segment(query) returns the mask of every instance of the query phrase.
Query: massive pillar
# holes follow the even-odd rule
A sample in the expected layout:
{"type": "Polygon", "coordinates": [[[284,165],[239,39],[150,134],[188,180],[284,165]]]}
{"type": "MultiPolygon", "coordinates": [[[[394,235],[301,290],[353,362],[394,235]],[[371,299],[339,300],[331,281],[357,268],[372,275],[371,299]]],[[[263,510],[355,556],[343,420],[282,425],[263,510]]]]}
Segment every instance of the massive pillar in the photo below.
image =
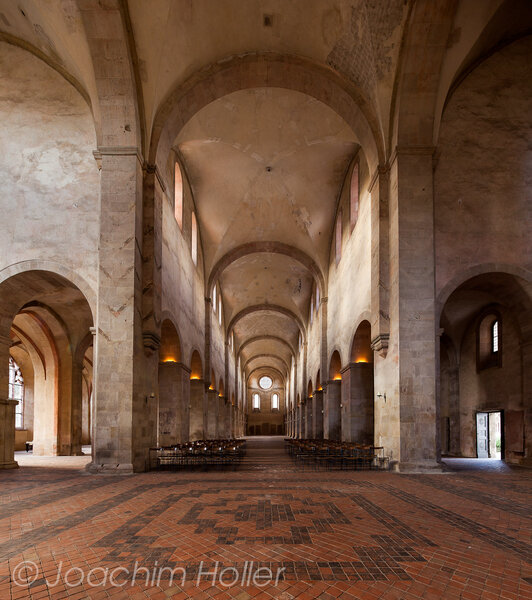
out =
{"type": "Polygon", "coordinates": [[[326,385],[325,395],[324,422],[324,438],[332,440],[341,440],[341,380],[329,380],[326,385]]]}
{"type": "Polygon", "coordinates": [[[192,379],[190,382],[190,400],[189,423],[189,439],[190,441],[206,439],[204,422],[205,418],[205,382],[201,379],[192,379]]]}
{"type": "MultiPolygon", "coordinates": [[[[142,246],[142,203],[143,173],[136,149],[119,148],[115,149],[101,149],[101,181],[98,304],[96,343],[97,377],[94,417],[93,459],[89,469],[94,472],[103,471],[129,472],[144,470],[147,464],[149,447],[155,443],[157,409],[154,381],[150,381],[143,366],[145,360],[142,325],[139,308],[142,302],[142,257],[139,250],[142,246]]],[[[152,341],[156,345],[156,337],[152,341]]]]}
{"type": "Polygon", "coordinates": [[[313,426],[312,431],[312,436],[316,439],[323,439],[324,430],[323,427],[323,418],[324,414],[323,403],[323,390],[315,390],[312,400],[312,422],[313,426]]]}
{"type": "Polygon", "coordinates": [[[83,386],[83,364],[73,359],[72,366],[72,391],[71,400],[72,404],[71,409],[71,432],[70,455],[83,455],[82,448],[82,430],[83,386]]]}
{"type": "Polygon", "coordinates": [[[190,380],[190,369],[181,363],[167,362],[159,365],[159,445],[165,446],[188,441],[189,428],[190,380]]]}
{"type": "Polygon", "coordinates": [[[218,435],[218,422],[219,410],[218,391],[209,388],[206,395],[206,439],[216,439],[218,435]]]}
{"type": "Polygon", "coordinates": [[[374,436],[373,363],[350,363],[342,372],[342,402],[343,406],[342,417],[342,440],[363,444],[373,444],[374,436]]]}
{"type": "Polygon", "coordinates": [[[15,438],[15,408],[18,403],[17,400],[8,400],[9,382],[8,376],[9,350],[11,342],[10,338],[0,334],[0,362],[4,367],[0,372],[0,469],[10,469],[18,467],[18,463],[14,460],[15,438]]]}
{"type": "Polygon", "coordinates": [[[231,437],[230,420],[230,404],[226,401],[226,397],[222,396],[218,396],[217,407],[218,411],[218,415],[216,423],[217,425],[216,438],[224,439],[231,437]]]}
{"type": "Polygon", "coordinates": [[[379,438],[375,441],[391,451],[399,469],[405,471],[438,468],[436,432],[436,343],[434,281],[434,241],[432,148],[412,147],[398,149],[390,171],[390,345],[386,359],[387,364],[376,379],[376,393],[378,401],[376,411],[379,438]]]}

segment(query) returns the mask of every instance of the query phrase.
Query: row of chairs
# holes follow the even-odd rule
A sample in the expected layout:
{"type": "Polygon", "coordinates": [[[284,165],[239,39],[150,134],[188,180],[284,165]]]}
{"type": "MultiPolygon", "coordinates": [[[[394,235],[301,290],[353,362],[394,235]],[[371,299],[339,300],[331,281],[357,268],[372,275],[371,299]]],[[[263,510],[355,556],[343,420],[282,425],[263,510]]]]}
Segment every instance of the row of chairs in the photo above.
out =
{"type": "Polygon", "coordinates": [[[241,462],[246,452],[246,441],[241,439],[218,439],[216,440],[199,440],[170,446],[150,448],[150,465],[152,469],[171,470],[189,468],[201,469],[229,467],[235,469],[241,462]]]}
{"type": "Polygon", "coordinates": [[[285,438],[285,447],[296,463],[304,469],[308,466],[317,470],[321,468],[330,469],[375,470],[389,470],[389,457],[384,455],[384,448],[380,446],[367,445],[352,443],[338,442],[329,440],[295,439],[285,438]]]}

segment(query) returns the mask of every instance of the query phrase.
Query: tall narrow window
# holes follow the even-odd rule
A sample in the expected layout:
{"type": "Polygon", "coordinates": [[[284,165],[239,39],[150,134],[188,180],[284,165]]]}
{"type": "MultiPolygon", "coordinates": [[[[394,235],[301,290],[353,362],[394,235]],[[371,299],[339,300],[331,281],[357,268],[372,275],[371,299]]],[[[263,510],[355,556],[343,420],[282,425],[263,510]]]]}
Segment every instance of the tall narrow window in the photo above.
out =
{"type": "Polygon", "coordinates": [[[319,287],[320,286],[316,285],[316,303],[315,308],[317,313],[318,312],[320,301],[320,292],[319,287]]]}
{"type": "Polygon", "coordinates": [[[194,212],[192,212],[192,224],[191,247],[191,251],[193,263],[197,266],[198,250],[198,238],[197,223],[196,216],[194,212]]]}
{"type": "Polygon", "coordinates": [[[221,294],[220,294],[218,302],[218,316],[219,324],[221,327],[222,323],[222,305],[221,294]]]}
{"type": "Polygon", "coordinates": [[[491,330],[492,346],[492,352],[496,354],[499,350],[499,325],[498,320],[497,320],[493,322],[491,330]]]}
{"type": "Polygon", "coordinates": [[[254,411],[259,411],[260,409],[260,397],[258,393],[254,393],[252,397],[252,407],[254,411]]]}
{"type": "Polygon", "coordinates": [[[359,209],[359,174],[358,163],[356,163],[353,168],[351,177],[350,196],[350,220],[351,232],[355,226],[358,219],[359,209]]]}
{"type": "Polygon", "coordinates": [[[9,389],[8,391],[9,399],[18,401],[15,411],[15,426],[18,430],[23,428],[23,412],[24,390],[24,381],[19,367],[15,361],[10,356],[9,363],[9,389]]]}
{"type": "Polygon", "coordinates": [[[279,394],[275,393],[272,396],[272,410],[279,410],[279,394]]]}
{"type": "Polygon", "coordinates": [[[183,214],[183,185],[181,169],[176,161],[175,166],[174,194],[174,212],[176,221],[182,230],[183,214]]]}
{"type": "Polygon", "coordinates": [[[212,305],[213,311],[215,314],[217,311],[217,289],[216,284],[213,289],[212,301],[212,305]]]}
{"type": "Polygon", "coordinates": [[[310,311],[310,323],[312,326],[314,314],[314,298],[312,294],[311,298],[310,311]]]}
{"type": "Polygon", "coordinates": [[[341,258],[342,244],[342,211],[340,210],[338,214],[336,223],[335,232],[335,252],[336,264],[338,264],[341,258]]]}

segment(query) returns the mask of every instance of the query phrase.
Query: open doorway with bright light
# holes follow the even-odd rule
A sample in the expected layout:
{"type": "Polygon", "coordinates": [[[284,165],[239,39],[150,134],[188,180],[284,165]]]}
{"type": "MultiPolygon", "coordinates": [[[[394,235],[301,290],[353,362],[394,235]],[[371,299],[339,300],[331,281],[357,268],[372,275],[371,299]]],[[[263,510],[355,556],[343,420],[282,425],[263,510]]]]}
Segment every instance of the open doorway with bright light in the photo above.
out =
{"type": "Polygon", "coordinates": [[[476,416],[477,436],[477,457],[480,459],[492,459],[501,460],[503,453],[503,438],[502,415],[502,411],[492,411],[488,412],[477,412],[476,416]]]}

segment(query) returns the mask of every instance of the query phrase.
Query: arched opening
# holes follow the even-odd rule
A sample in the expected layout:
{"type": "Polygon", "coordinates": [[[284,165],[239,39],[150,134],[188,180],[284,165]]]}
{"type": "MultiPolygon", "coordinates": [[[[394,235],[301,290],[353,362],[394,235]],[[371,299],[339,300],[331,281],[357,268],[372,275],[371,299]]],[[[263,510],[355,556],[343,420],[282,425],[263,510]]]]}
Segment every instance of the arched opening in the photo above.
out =
{"type": "Polygon", "coordinates": [[[339,353],[336,349],[332,354],[329,366],[329,379],[326,390],[326,396],[324,404],[324,438],[334,440],[342,440],[342,400],[341,387],[342,383],[341,364],[341,358],[339,353]]]}
{"type": "Polygon", "coordinates": [[[203,379],[203,369],[201,357],[198,351],[194,350],[191,357],[190,366],[191,371],[190,376],[190,399],[189,422],[189,440],[195,440],[204,439],[205,424],[204,420],[205,416],[205,383],[203,379]]]}
{"type": "Polygon", "coordinates": [[[285,377],[275,368],[263,366],[252,371],[248,377],[247,386],[248,407],[247,414],[247,434],[267,436],[283,435],[285,431],[286,393],[285,377]]]}
{"type": "Polygon", "coordinates": [[[351,347],[350,362],[347,368],[342,371],[342,402],[344,409],[342,413],[342,440],[363,444],[373,444],[374,438],[374,386],[373,353],[371,346],[371,324],[365,320],[358,326],[353,338],[351,347]]]}
{"type": "Polygon", "coordinates": [[[161,325],[161,342],[159,350],[158,384],[159,388],[158,401],[158,445],[166,446],[187,441],[188,437],[188,419],[189,375],[188,369],[181,362],[181,344],[175,325],[167,318],[161,325]]]}
{"type": "Polygon", "coordinates": [[[178,333],[173,323],[168,319],[163,321],[161,328],[161,343],[159,353],[161,363],[177,363],[181,362],[181,346],[178,333]]]}
{"type": "Polygon", "coordinates": [[[341,359],[340,355],[338,351],[334,351],[331,358],[329,370],[329,379],[334,381],[338,381],[342,379],[341,370],[341,359]]]}
{"type": "Polygon", "coordinates": [[[531,407],[524,397],[530,375],[525,367],[531,360],[530,351],[525,343],[532,330],[532,299],[530,283],[516,276],[500,272],[491,272],[472,277],[460,285],[448,296],[441,313],[440,325],[443,331],[440,341],[438,408],[440,417],[439,444],[442,456],[458,456],[472,458],[501,458],[509,462],[520,464],[528,463],[532,447],[532,434],[529,425],[531,407]]]}
{"type": "Polygon", "coordinates": [[[10,405],[12,425],[15,435],[3,439],[8,454],[16,450],[24,450],[26,442],[31,442],[35,455],[82,455],[83,431],[83,398],[92,391],[92,380],[84,379],[84,371],[88,365],[85,359],[87,346],[84,341],[87,337],[92,340],[89,330],[93,325],[92,311],[85,297],[78,287],[61,275],[47,271],[30,270],[11,276],[0,283],[0,359],[6,367],[0,371],[0,389],[4,389],[4,398],[16,392],[10,381],[9,357],[13,359],[20,369],[20,376],[24,382],[24,397],[19,410],[15,404],[10,405]]]}
{"type": "Polygon", "coordinates": [[[190,380],[199,380],[203,378],[203,370],[201,357],[198,351],[194,350],[191,358],[190,365],[191,371],[190,380]]]}

